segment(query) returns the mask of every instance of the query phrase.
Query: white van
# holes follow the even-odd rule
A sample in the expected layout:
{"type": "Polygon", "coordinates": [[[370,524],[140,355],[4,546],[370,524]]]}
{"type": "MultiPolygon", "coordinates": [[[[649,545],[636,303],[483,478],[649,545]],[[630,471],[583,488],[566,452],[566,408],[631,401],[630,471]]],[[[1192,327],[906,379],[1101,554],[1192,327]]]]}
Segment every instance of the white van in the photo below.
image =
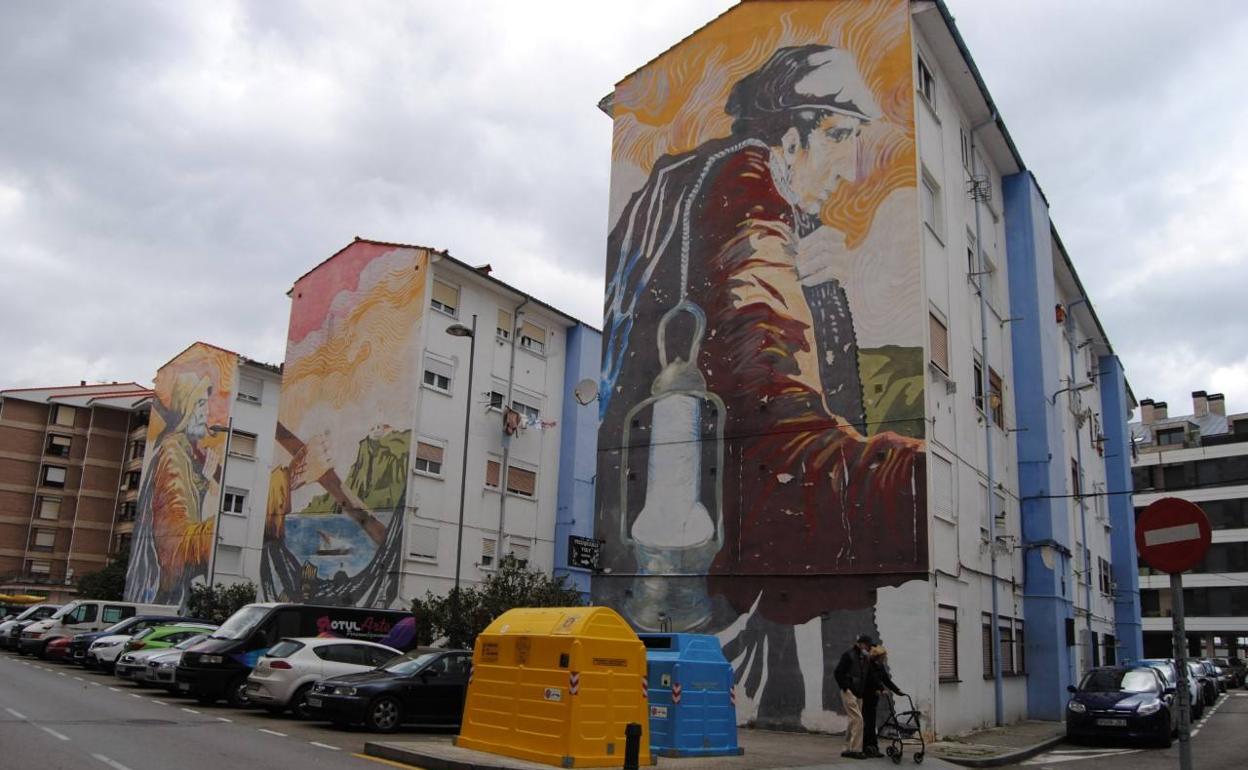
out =
{"type": "Polygon", "coordinates": [[[34,653],[42,657],[48,643],[56,639],[101,630],[137,614],[153,614],[176,615],[178,610],[177,605],[140,604],[116,601],[86,599],[73,601],[65,605],[47,619],[31,624],[22,630],[18,650],[22,655],[34,653]]]}

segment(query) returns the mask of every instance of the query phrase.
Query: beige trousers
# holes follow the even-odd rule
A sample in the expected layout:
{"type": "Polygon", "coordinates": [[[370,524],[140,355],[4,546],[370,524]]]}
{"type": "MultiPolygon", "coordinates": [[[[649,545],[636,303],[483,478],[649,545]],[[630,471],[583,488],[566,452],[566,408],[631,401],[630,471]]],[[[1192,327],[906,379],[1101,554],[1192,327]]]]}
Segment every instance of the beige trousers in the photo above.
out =
{"type": "Polygon", "coordinates": [[[847,751],[858,752],[863,751],[863,718],[861,709],[862,701],[849,690],[842,690],[842,700],[848,720],[845,738],[847,751]]]}

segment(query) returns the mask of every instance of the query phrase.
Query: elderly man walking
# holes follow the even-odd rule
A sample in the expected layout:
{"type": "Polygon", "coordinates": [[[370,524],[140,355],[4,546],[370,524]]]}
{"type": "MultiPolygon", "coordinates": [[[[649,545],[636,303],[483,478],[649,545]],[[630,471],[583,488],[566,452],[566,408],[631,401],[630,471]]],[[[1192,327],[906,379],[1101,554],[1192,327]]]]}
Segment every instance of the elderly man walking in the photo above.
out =
{"type": "Polygon", "coordinates": [[[859,759],[866,757],[863,753],[863,725],[862,700],[864,695],[869,661],[868,653],[874,643],[871,635],[863,634],[857,638],[855,645],[843,653],[834,671],[834,676],[840,690],[848,721],[846,733],[846,748],[841,756],[859,759]]]}

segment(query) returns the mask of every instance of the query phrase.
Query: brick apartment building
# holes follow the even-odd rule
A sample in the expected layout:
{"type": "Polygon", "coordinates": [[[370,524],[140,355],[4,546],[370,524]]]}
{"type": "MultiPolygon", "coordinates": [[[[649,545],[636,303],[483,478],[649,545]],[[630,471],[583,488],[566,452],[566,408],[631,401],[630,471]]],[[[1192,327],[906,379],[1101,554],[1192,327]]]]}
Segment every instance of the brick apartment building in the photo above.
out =
{"type": "Polygon", "coordinates": [[[73,596],[75,578],[106,566],[109,557],[127,541],[133,522],[146,441],[151,391],[135,382],[88,385],[84,382],[77,386],[0,390],[0,593],[37,593],[59,601],[73,596]]]}

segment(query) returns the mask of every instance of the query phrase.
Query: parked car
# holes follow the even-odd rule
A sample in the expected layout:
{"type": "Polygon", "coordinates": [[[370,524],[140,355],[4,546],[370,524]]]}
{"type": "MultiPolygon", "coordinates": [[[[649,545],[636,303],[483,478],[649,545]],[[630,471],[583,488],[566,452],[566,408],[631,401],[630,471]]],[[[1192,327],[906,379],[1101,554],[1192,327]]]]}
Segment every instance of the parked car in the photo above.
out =
{"type": "Polygon", "coordinates": [[[1229,657],[1227,660],[1230,667],[1235,673],[1239,688],[1244,687],[1248,684],[1248,664],[1242,658],[1234,657],[1229,657]]]}
{"type": "Polygon", "coordinates": [[[34,622],[48,618],[59,609],[59,605],[53,604],[39,604],[28,607],[14,617],[0,624],[0,648],[12,650],[17,650],[21,629],[34,622]]]}
{"type": "Polygon", "coordinates": [[[1189,670],[1189,677],[1199,683],[1202,702],[1206,708],[1216,703],[1218,693],[1216,681],[1210,677],[1204,666],[1201,662],[1189,659],[1187,663],[1189,670]]]}
{"type": "Polygon", "coordinates": [[[1228,678],[1224,672],[1209,658],[1205,658],[1200,661],[1208,674],[1216,684],[1218,692],[1221,693],[1226,691],[1228,678]]]}
{"type": "Polygon", "coordinates": [[[1226,675],[1227,689],[1232,689],[1242,686],[1243,682],[1241,678],[1242,669],[1235,669],[1228,658],[1213,658],[1212,662],[1226,675]]]}
{"type": "Polygon", "coordinates": [[[46,647],[52,640],[63,637],[71,638],[77,634],[98,631],[113,625],[129,617],[141,614],[165,614],[176,615],[177,607],[168,605],[141,604],[103,600],[86,599],[73,601],[63,606],[46,619],[31,624],[22,630],[19,645],[19,654],[43,655],[46,647]]]}
{"type": "Polygon", "coordinates": [[[114,673],[120,678],[134,680],[139,672],[146,672],[147,661],[154,655],[166,652],[183,641],[193,638],[200,641],[217,627],[205,624],[172,624],[164,626],[151,627],[140,632],[124,643],[114,666],[114,673]]]}
{"type": "Polygon", "coordinates": [[[208,704],[224,697],[231,706],[239,707],[247,703],[245,688],[253,666],[263,652],[283,638],[309,637],[327,634],[353,639],[378,641],[385,637],[399,621],[412,616],[408,613],[386,610],[276,603],[256,603],[244,606],[226,620],[216,632],[183,655],[176,675],[179,692],[193,697],[202,704],[208,704]]]}
{"type": "Polygon", "coordinates": [[[87,654],[92,643],[105,636],[137,634],[147,628],[181,622],[206,622],[191,618],[187,618],[174,614],[158,614],[154,615],[134,615],[100,631],[74,635],[70,648],[71,654],[75,661],[89,668],[96,666],[96,661],[89,659],[87,654]]]}
{"type": "Polygon", "coordinates": [[[165,689],[172,693],[176,693],[176,670],[184,651],[207,639],[209,635],[197,635],[186,640],[169,649],[153,651],[155,653],[146,661],[146,670],[135,674],[134,678],[136,682],[165,689]]]}
{"type": "Polygon", "coordinates": [[[45,647],[41,656],[47,660],[63,661],[67,659],[68,652],[69,638],[65,637],[60,637],[50,641],[45,647]]]}
{"type": "Polygon", "coordinates": [[[339,726],[362,723],[367,729],[379,732],[391,732],[404,724],[419,724],[457,726],[461,721],[472,658],[471,651],[419,648],[391,660],[372,671],[329,678],[315,684],[306,700],[313,717],[329,721],[339,726]]]}
{"type": "Polygon", "coordinates": [[[311,717],[306,698],[314,683],[325,678],[373,670],[403,653],[393,648],[371,642],[331,638],[289,638],[281,640],[261,656],[248,679],[246,694],[250,701],[267,709],[272,713],[283,713],[288,707],[297,718],[306,719],[311,717]]]}
{"type": "Polygon", "coordinates": [[[1177,714],[1172,706],[1174,689],[1166,687],[1164,677],[1157,669],[1148,666],[1106,667],[1093,669],[1086,674],[1078,686],[1067,687],[1072,696],[1067,707],[1067,739],[1107,737],[1145,740],[1158,746],[1169,747],[1177,730],[1177,714]]]}
{"type": "MultiPolygon", "coordinates": [[[[1195,720],[1202,718],[1205,708],[1205,699],[1200,681],[1192,676],[1189,668],[1189,673],[1187,677],[1191,719],[1195,720]]],[[[1177,670],[1173,659],[1142,659],[1137,664],[1155,668],[1161,672],[1168,688],[1177,688],[1177,670]]]]}

